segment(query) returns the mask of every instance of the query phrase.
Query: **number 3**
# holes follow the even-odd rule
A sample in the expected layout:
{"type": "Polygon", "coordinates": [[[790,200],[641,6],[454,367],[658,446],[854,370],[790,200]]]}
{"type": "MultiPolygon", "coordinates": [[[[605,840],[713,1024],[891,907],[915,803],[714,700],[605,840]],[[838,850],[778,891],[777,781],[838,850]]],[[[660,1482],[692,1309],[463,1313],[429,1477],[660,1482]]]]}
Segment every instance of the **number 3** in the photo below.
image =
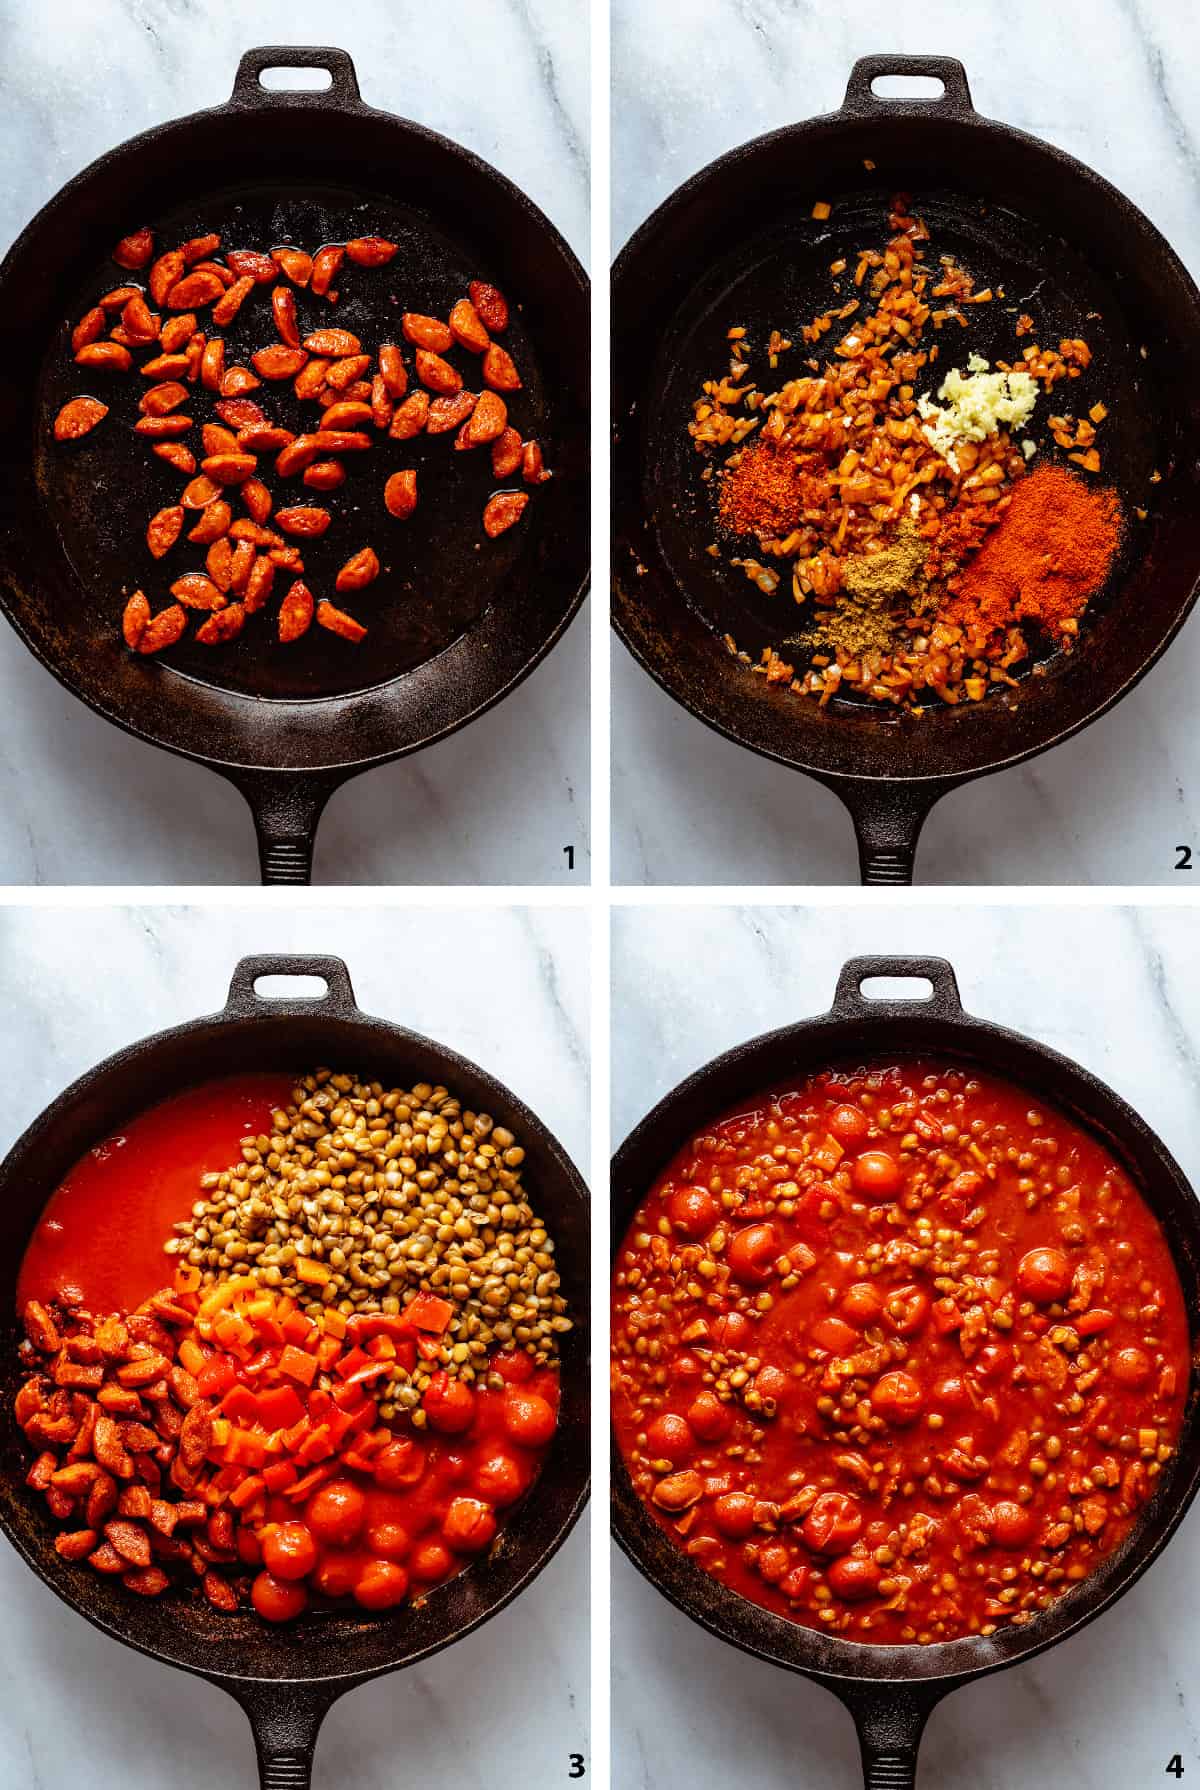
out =
{"type": "Polygon", "coordinates": [[[585,1776],[586,1770],[584,1756],[578,1753],[569,1754],[569,1778],[574,1779],[580,1779],[585,1776]]]}

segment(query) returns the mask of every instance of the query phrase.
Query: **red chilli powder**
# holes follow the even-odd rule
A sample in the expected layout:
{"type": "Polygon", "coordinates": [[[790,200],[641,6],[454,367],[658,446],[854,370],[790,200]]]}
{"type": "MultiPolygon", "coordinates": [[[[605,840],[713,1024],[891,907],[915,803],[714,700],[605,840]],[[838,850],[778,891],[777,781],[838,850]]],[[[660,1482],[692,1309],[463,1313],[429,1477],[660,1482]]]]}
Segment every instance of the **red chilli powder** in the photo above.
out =
{"type": "Polygon", "coordinates": [[[725,527],[738,534],[752,534],[764,539],[784,536],[798,524],[801,506],[801,474],[790,451],[779,451],[764,441],[745,449],[736,464],[726,470],[722,476],[719,507],[720,520],[725,527]]]}

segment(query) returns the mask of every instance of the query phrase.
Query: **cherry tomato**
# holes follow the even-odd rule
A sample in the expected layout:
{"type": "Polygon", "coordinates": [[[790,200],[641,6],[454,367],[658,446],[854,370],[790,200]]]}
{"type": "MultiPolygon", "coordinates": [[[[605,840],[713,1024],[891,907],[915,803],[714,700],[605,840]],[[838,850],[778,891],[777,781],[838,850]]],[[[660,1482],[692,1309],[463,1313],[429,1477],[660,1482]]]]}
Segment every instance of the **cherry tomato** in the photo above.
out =
{"type": "Polygon", "coordinates": [[[462,1381],[451,1377],[443,1370],[438,1370],[431,1378],[422,1399],[422,1405],[431,1428],[443,1434],[458,1434],[467,1431],[474,1419],[476,1406],[474,1394],[469,1386],[462,1381]]]}
{"type": "Polygon", "coordinates": [[[338,1599],[350,1596],[361,1572],[361,1559],[356,1554],[336,1551],[322,1552],[312,1578],[313,1587],[325,1597],[338,1599]]]}
{"type": "Polygon", "coordinates": [[[520,1463],[503,1450],[498,1449],[479,1462],[475,1475],[475,1486],[479,1494],[486,1502],[498,1507],[510,1504],[521,1496],[526,1487],[526,1475],[520,1463]]]}
{"type": "Polygon", "coordinates": [[[722,1439],[732,1427],[733,1416],[728,1407],[724,1404],[710,1390],[702,1390],[688,1407],[687,1418],[692,1431],[702,1441],[710,1442],[722,1439]]]}
{"type": "Polygon", "coordinates": [[[506,1430],[513,1440],[527,1447],[540,1447],[549,1443],[555,1432],[557,1421],[556,1415],[550,1403],[539,1394],[511,1387],[505,1395],[503,1419],[506,1430]]]}
{"type": "Polygon", "coordinates": [[[745,1347],[752,1333],[753,1326],[748,1318],[741,1312],[733,1311],[718,1316],[710,1325],[710,1332],[713,1343],[719,1350],[739,1350],[745,1347]]]}
{"type": "Polygon", "coordinates": [[[407,1530],[400,1524],[392,1520],[384,1518],[370,1523],[366,1532],[365,1544],[371,1554],[381,1559],[397,1561],[405,1558],[411,1547],[411,1538],[407,1530]]]}
{"type": "Polygon", "coordinates": [[[398,1491],[410,1488],[419,1482],[426,1469],[426,1454],[421,1445],[410,1439],[401,1438],[387,1445],[375,1459],[374,1476],[377,1484],[384,1490],[398,1491]]]}
{"type": "Polygon", "coordinates": [[[858,1501],[851,1495],[831,1491],[822,1493],[815,1501],[801,1528],[802,1539],[813,1552],[835,1555],[847,1552],[857,1539],[863,1526],[863,1513],[858,1501]]]}
{"type": "Polygon", "coordinates": [[[834,1560],[826,1571],[826,1581],[830,1589],[843,1600],[856,1602],[876,1594],[881,1576],[880,1568],[867,1556],[851,1555],[834,1560]]]}
{"type": "Polygon", "coordinates": [[[1143,1386],[1149,1381],[1152,1371],[1152,1363],[1145,1351],[1135,1346],[1131,1346],[1116,1351],[1109,1359],[1108,1365],[1113,1376],[1120,1384],[1135,1388],[1143,1386]]]}
{"type": "Polygon", "coordinates": [[[883,1316],[886,1323],[899,1334],[905,1336],[915,1335],[923,1328],[929,1317],[930,1301],[927,1293],[918,1286],[906,1285],[890,1292],[886,1297],[883,1316]]]}
{"type": "Polygon", "coordinates": [[[852,1172],[852,1183],[855,1191],[867,1200],[881,1202],[893,1199],[900,1190],[902,1179],[901,1169],[892,1157],[881,1151],[869,1151],[859,1156],[852,1172]]]}
{"type": "Polygon", "coordinates": [[[835,1110],[829,1121],[829,1131],[836,1140],[847,1152],[852,1152],[864,1144],[870,1132],[870,1121],[859,1108],[849,1105],[842,1105],[835,1110]]]}
{"type": "Polygon", "coordinates": [[[688,1186],[674,1190],[667,1204],[668,1215],[674,1228],[690,1238],[699,1239],[712,1230],[720,1215],[719,1204],[706,1189],[698,1186],[688,1186]]]}
{"type": "Polygon", "coordinates": [[[689,1353],[683,1353],[677,1357],[670,1369],[671,1377],[676,1380],[688,1380],[701,1377],[703,1372],[701,1364],[697,1357],[689,1353]]]}
{"type": "Polygon", "coordinates": [[[264,1570],[254,1578],[251,1590],[251,1601],[258,1614],[268,1622],[286,1622],[294,1619],[304,1612],[308,1601],[307,1592],[303,1584],[280,1580],[264,1570]]]}
{"type": "Polygon", "coordinates": [[[774,1262],[781,1252],[780,1240],[774,1224],[756,1223],[745,1227],[735,1233],[729,1243],[727,1255],[730,1270],[737,1279],[754,1284],[765,1282],[770,1276],[774,1262]]]}
{"type": "Polygon", "coordinates": [[[1030,1510],[1015,1502],[1006,1500],[997,1503],[992,1509],[990,1528],[992,1539],[997,1546],[1004,1548],[1021,1548],[1032,1538],[1037,1528],[1037,1519],[1030,1510]]]}
{"type": "Polygon", "coordinates": [[[790,1556],[787,1547],[777,1542],[766,1546],[760,1550],[756,1564],[760,1575],[768,1584],[775,1584],[782,1580],[790,1565],[790,1556]]]}
{"type": "Polygon", "coordinates": [[[524,1351],[511,1351],[495,1355],[490,1359],[489,1367],[500,1375],[508,1384],[525,1384],[534,1374],[534,1364],[530,1356],[524,1351]]]}
{"type": "Polygon", "coordinates": [[[442,1534],[448,1545],[458,1553],[476,1553],[487,1547],[495,1536],[497,1525],[495,1515],[490,1506],[476,1499],[461,1497],[451,1501],[442,1523],[442,1534]]]}
{"type": "Polygon", "coordinates": [[[299,1580],[308,1576],[316,1565],[318,1556],[315,1540],[309,1528],[300,1521],[268,1525],[261,1538],[263,1563],[274,1578],[289,1581],[299,1580]]]}
{"type": "Polygon", "coordinates": [[[915,1422],[921,1411],[924,1397],[921,1385],[913,1376],[901,1370],[893,1370],[880,1377],[869,1395],[871,1406],[877,1415],[896,1425],[904,1426],[915,1422]]]}
{"type": "Polygon", "coordinates": [[[1009,1343],[996,1342],[985,1345],[975,1357],[972,1366],[977,1377],[986,1381],[995,1381],[1000,1379],[1011,1370],[1013,1362],[1013,1350],[1009,1343]]]}
{"type": "Polygon", "coordinates": [[[679,1464],[689,1458],[695,1446],[695,1437],[688,1423],[683,1417],[671,1412],[663,1412],[653,1419],[646,1429],[646,1446],[648,1454],[653,1458],[663,1457],[673,1464],[679,1464]]]}
{"type": "Polygon", "coordinates": [[[1020,1290],[1034,1302],[1047,1304],[1061,1300],[1070,1288],[1072,1277],[1071,1267],[1065,1254],[1057,1248],[1042,1246],[1030,1250],[1023,1255],[1018,1265],[1016,1279],[1020,1290]]]}
{"type": "Polygon", "coordinates": [[[392,1560],[376,1559],[368,1562],[354,1587],[354,1598],[362,1607],[373,1610],[381,1610],[394,1607],[402,1601],[408,1590],[409,1576],[403,1567],[392,1560]]]}
{"type": "Polygon", "coordinates": [[[338,1546],[348,1546],[356,1539],[363,1525],[366,1509],[365,1496],[358,1486],[347,1480],[333,1480],[319,1488],[308,1503],[306,1514],[309,1526],[320,1541],[338,1546]]]}
{"type": "Polygon", "coordinates": [[[958,1410],[966,1408],[970,1403],[970,1397],[966,1381],[959,1374],[948,1374],[938,1381],[933,1388],[932,1401],[941,1410],[958,1410]]]}
{"type": "Polygon", "coordinates": [[[713,1520],[720,1532],[731,1539],[742,1539],[750,1534],[754,1526],[755,1499],[744,1492],[733,1491],[720,1495],[715,1501],[713,1507],[713,1520]]]}
{"type": "Polygon", "coordinates": [[[236,1547],[239,1559],[244,1565],[256,1567],[262,1565],[262,1549],[259,1537],[253,1530],[243,1526],[239,1526],[236,1539],[236,1547]]]}
{"type": "Polygon", "coordinates": [[[439,1539],[429,1538],[419,1542],[411,1554],[408,1564],[411,1579],[426,1583],[434,1583],[444,1579],[454,1570],[455,1561],[448,1548],[439,1539]]]}
{"type": "Polygon", "coordinates": [[[883,1298],[876,1286],[869,1282],[857,1282],[850,1287],[842,1297],[839,1308],[847,1321],[861,1328],[865,1328],[879,1320],[883,1308],[883,1298]]]}

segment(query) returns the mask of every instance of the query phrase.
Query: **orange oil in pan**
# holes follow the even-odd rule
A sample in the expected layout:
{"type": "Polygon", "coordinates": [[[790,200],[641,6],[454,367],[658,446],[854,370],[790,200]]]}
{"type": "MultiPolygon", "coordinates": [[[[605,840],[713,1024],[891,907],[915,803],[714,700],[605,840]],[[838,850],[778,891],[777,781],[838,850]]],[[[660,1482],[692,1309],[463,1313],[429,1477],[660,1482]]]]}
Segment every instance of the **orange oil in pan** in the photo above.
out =
{"type": "Polygon", "coordinates": [[[67,1297],[98,1313],[132,1310],[171,1280],[173,1261],[162,1251],[175,1223],[185,1219],[201,1194],[200,1177],[238,1162],[242,1137],[271,1131],[271,1113],[289,1102],[295,1078],[278,1070],[220,1078],[168,1098],[92,1147],[51,1196],[26,1249],[17,1280],[17,1310],[33,1298],[49,1304],[67,1297]]]}

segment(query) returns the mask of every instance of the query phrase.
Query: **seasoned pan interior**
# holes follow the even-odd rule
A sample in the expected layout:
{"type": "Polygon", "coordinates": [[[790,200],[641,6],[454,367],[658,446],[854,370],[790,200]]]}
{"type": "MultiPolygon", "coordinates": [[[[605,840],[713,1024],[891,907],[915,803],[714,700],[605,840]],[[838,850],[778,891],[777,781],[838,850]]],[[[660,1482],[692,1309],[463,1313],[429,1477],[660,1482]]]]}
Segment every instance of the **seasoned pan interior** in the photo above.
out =
{"type": "Polygon", "coordinates": [[[751,143],[707,170],[671,199],[618,264],[614,312],[616,625],[653,675],[704,720],[768,755],[836,775],[939,777],[995,765],[1047,745],[1114,700],[1151,661],[1188,611],[1200,574],[1195,432],[1200,413],[1200,306],[1188,275],[1136,210],[1085,168],[1043,144],[945,108],[877,105],[867,115],[825,119],[751,143]],[[779,382],[803,368],[802,323],[856,294],[851,276],[859,250],[886,242],[888,197],[906,191],[932,231],[926,259],[951,254],[1005,299],[966,308],[971,324],[927,328],[922,343],[940,342],[939,361],[926,372],[931,389],[971,352],[1012,359],[1016,315],[1029,308],[1040,344],[1082,334],[1094,351],[1090,371],[1041,395],[1035,417],[1043,444],[1045,416],[1105,401],[1110,413],[1099,433],[1103,482],[1114,484],[1131,513],[1127,543],[1071,654],[1048,650],[1015,694],[950,709],[936,700],[919,716],[848,696],[827,707],[773,688],[727,654],[724,633],[755,658],[764,645],[804,640],[806,610],[792,603],[786,573],[774,598],[764,597],[728,560],[731,553],[756,554],[756,543],[717,535],[712,498],[686,427],[702,382],[728,367],[727,328],[741,324],[760,344],[775,327],[799,344],[778,366],[779,382]],[[843,255],[850,262],[838,301],[828,265],[843,255]],[[832,203],[827,223],[811,219],[816,200],[832,203]],[[718,539],[722,563],[704,551],[718,539]]]}
{"type": "MultiPolygon", "coordinates": [[[[284,481],[274,473],[274,454],[260,455],[258,471],[281,508],[291,504],[321,504],[334,518],[323,538],[298,541],[313,594],[340,602],[370,629],[367,640],[355,648],[313,627],[302,641],[283,649],[275,636],[274,611],[292,576],[280,569],[268,615],[250,621],[239,641],[214,649],[194,644],[194,630],[165,657],[174,672],[252,696],[303,698],[345,694],[390,680],[431,659],[471,628],[514,579],[525,576],[549,514],[534,500],[520,526],[492,542],[482,533],[482,509],[493,489],[489,450],[455,453],[453,433],[398,443],[372,431],[372,449],[343,456],[347,482],[332,494],[311,491],[298,475],[284,481]],[[339,599],[333,590],[337,570],[364,544],[377,549],[383,570],[369,590],[339,599]],[[399,467],[417,467],[420,501],[412,519],[398,523],[384,509],[383,483],[399,467]]],[[[76,367],[68,341],[73,324],[113,286],[145,278],[122,271],[106,256],[77,289],[46,349],[34,409],[34,453],[39,497],[89,600],[76,617],[85,651],[119,653],[119,621],[125,595],[140,586],[156,611],[169,601],[169,584],[184,571],[203,571],[205,550],[183,538],[156,562],[145,542],[145,525],[157,508],[176,503],[187,479],[152,453],[150,443],[133,432],[139,396],[152,382],[137,374],[76,367]],[[110,404],[110,417],[78,443],[56,443],[51,430],[59,406],[82,389],[110,404]]],[[[223,249],[295,245],[313,253],[322,244],[375,233],[399,244],[399,253],[382,269],[343,265],[336,280],[337,305],[294,288],[300,337],[321,326],[349,330],[372,352],[384,341],[403,342],[399,320],[406,309],[444,317],[472,280],[486,275],[464,219],[444,225],[414,205],[346,189],[233,187],[154,218],[159,250],[211,231],[221,234],[223,249]]],[[[548,401],[535,346],[512,293],[511,324],[502,339],[521,371],[524,388],[510,403],[514,424],[553,453],[554,405],[548,401]]],[[[255,286],[231,326],[225,327],[226,365],[249,365],[253,352],[277,340],[268,286],[255,286]]],[[[273,421],[297,434],[319,427],[319,408],[296,400],[290,380],[266,381],[251,395],[273,421]]],[[[198,454],[201,421],[219,422],[212,393],[194,386],[194,426],[184,441],[198,454]]],[[[453,357],[470,385],[479,383],[477,358],[456,351],[453,357]]],[[[404,344],[412,390],[412,350],[404,344]]]]}
{"type": "Polygon", "coordinates": [[[588,1451],[588,1208],[576,1178],[552,1139],[498,1083],[450,1051],[376,1022],[274,1017],[236,1027],[209,1020],[148,1042],[103,1065],[46,1114],[0,1171],[0,1526],[50,1586],[99,1626],[130,1644],[195,1670],[270,1679],[337,1677],[409,1663],[456,1638],[515,1595],[548,1558],[570,1527],[586,1486],[588,1451]],[[198,1594],[183,1592],[148,1601],[127,1595],[119,1584],[57,1556],[43,1500],[22,1483],[29,1448],[13,1416],[12,1398],[22,1379],[16,1360],[15,1285],[20,1258],[47,1198],[80,1155],[146,1107],[209,1078],[263,1068],[305,1068],[331,1061],[403,1086],[423,1078],[443,1081],[461,1091],[464,1103],[506,1118],[526,1146],[526,1174],[554,1232],[564,1292],[577,1327],[562,1338],[560,1427],[539,1481],[502,1532],[494,1554],[436,1590],[419,1609],[406,1605],[386,1616],[311,1613],[295,1624],[270,1629],[246,1610],[223,1618],[198,1594]]]}
{"type": "MultiPolygon", "coordinates": [[[[350,767],[425,744],[477,713],[513,686],[559,635],[581,598],[587,570],[587,292],[579,267],[543,216],[498,173],[436,134],[357,104],[290,104],[274,96],[196,115],[142,135],[90,166],[33,221],[0,268],[0,322],[8,348],[0,372],[0,602],[26,642],[70,690],[138,735],[218,764],[279,769],[350,767]],[[181,646],[159,663],[128,654],[118,636],[122,588],[162,592],[172,575],[200,558],[190,543],[156,565],[143,545],[148,515],[179,492],[182,483],[129,432],[142,379],[62,365],[64,334],[88,299],[126,278],[108,259],[118,238],[145,221],[159,227],[162,240],[216,227],[230,246],[316,246],[358,231],[382,231],[402,246],[386,269],[347,269],[336,307],[299,296],[300,323],[346,325],[372,347],[396,333],[403,308],[444,311],[470,277],[490,277],[510,298],[512,347],[527,383],[513,407],[522,426],[540,431],[554,479],[537,490],[520,525],[494,543],[481,536],[491,467],[457,465],[452,439],[374,445],[330,500],[335,525],[303,555],[315,593],[332,595],[332,572],[362,544],[374,545],[388,571],[348,607],[371,628],[361,648],[317,635],[289,649],[271,648],[272,614],[229,650],[181,646]],[[62,453],[46,438],[46,424],[60,395],[90,390],[115,407],[100,430],[62,453]],[[385,468],[418,466],[422,499],[411,522],[395,523],[381,508],[385,468]]],[[[268,288],[257,290],[229,332],[231,359],[273,340],[268,288]]],[[[299,420],[287,382],[268,382],[253,396],[289,425],[299,420]]],[[[268,457],[260,467],[278,505],[313,498],[300,481],[279,481],[268,457]]]]}

